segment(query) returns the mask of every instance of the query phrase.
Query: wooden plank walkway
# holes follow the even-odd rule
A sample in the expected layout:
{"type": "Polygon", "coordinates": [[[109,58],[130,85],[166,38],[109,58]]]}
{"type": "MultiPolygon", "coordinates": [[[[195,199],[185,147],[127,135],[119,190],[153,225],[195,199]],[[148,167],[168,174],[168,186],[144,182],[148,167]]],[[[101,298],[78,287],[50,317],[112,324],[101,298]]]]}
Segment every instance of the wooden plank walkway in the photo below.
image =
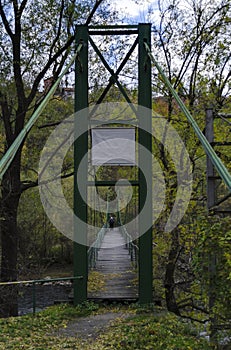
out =
{"type": "Polygon", "coordinates": [[[98,259],[96,263],[96,270],[105,276],[105,286],[104,290],[88,294],[88,298],[92,299],[127,300],[138,299],[137,273],[132,265],[128,250],[125,245],[125,241],[118,228],[108,230],[104,237],[101,248],[98,254],[98,259]]]}

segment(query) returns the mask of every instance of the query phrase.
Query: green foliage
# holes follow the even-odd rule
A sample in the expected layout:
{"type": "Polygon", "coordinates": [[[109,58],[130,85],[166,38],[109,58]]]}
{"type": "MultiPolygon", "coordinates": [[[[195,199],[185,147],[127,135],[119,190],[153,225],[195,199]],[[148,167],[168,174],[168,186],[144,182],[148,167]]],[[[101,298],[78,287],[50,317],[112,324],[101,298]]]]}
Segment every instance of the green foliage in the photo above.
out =
{"type": "Polygon", "coordinates": [[[97,306],[91,303],[87,303],[75,308],[67,305],[63,305],[52,307],[36,315],[35,317],[31,315],[15,318],[4,319],[0,319],[1,336],[0,343],[0,349],[38,349],[42,350],[49,349],[57,349],[70,348],[69,345],[81,343],[80,341],[73,342],[73,340],[61,339],[54,335],[50,335],[59,328],[65,328],[68,322],[76,317],[87,316],[97,310],[97,306]]]}
{"type": "MultiPolygon", "coordinates": [[[[116,326],[113,327],[113,331],[100,337],[100,345],[99,349],[121,349],[132,350],[136,349],[175,350],[183,349],[194,350],[200,350],[213,349],[207,342],[197,338],[195,332],[191,326],[186,323],[184,323],[174,316],[170,314],[161,316],[157,316],[143,315],[128,319],[130,320],[117,322],[116,326]]],[[[93,347],[89,349],[95,349],[93,347]]]]}
{"type": "MultiPolygon", "coordinates": [[[[19,261],[20,273],[24,274],[31,269],[38,271],[44,266],[48,265],[53,262],[70,262],[72,254],[72,242],[65,237],[59,232],[56,229],[49,220],[44,212],[39,195],[39,191],[37,187],[37,183],[38,165],[41,151],[43,148],[47,139],[56,125],[73,113],[73,100],[63,100],[58,94],[47,106],[38,122],[33,128],[27,138],[22,151],[22,167],[21,176],[22,186],[29,189],[22,193],[18,210],[19,242],[19,261]]],[[[73,169],[73,157],[70,150],[66,157],[63,166],[63,172],[65,175],[71,173],[73,169]]],[[[71,205],[72,200],[73,184],[73,178],[67,179],[63,188],[68,201],[71,205]]]]}
{"type": "MultiPolygon", "coordinates": [[[[61,96],[57,96],[50,101],[40,117],[36,124],[31,131],[26,140],[25,144],[23,148],[22,169],[22,180],[26,182],[36,180],[37,178],[38,166],[40,158],[41,152],[49,136],[57,125],[61,122],[66,118],[72,115],[74,110],[74,101],[70,99],[64,100],[61,96]]],[[[68,155],[63,166],[66,173],[68,170],[68,165],[71,170],[73,162],[70,162],[70,155],[68,155]]]]}
{"type": "Polygon", "coordinates": [[[206,340],[197,338],[197,333],[192,324],[183,322],[178,318],[171,314],[165,313],[161,313],[157,310],[145,309],[135,306],[129,307],[100,307],[92,303],[86,303],[77,307],[62,305],[51,307],[44,311],[39,313],[34,317],[30,315],[16,318],[0,319],[1,336],[0,341],[0,349],[4,350],[17,349],[36,349],[45,350],[62,349],[101,350],[112,349],[139,350],[143,349],[168,350],[206,350],[213,349],[206,340]],[[66,337],[59,335],[59,329],[68,328],[68,322],[75,320],[77,325],[79,317],[108,312],[120,312],[128,314],[129,318],[124,319],[119,317],[112,323],[111,327],[103,330],[98,338],[94,339],[89,338],[88,334],[83,338],[70,336],[66,337]]]}
{"type": "Polygon", "coordinates": [[[25,192],[21,197],[18,212],[19,242],[19,257],[18,266],[20,275],[27,276],[28,279],[31,274],[37,278],[44,269],[54,263],[69,264],[72,260],[73,242],[64,236],[54,227],[45,214],[40,200],[38,188],[33,188],[25,192]]]}
{"type": "Polygon", "coordinates": [[[198,237],[198,244],[195,248],[194,263],[194,270],[196,279],[200,284],[202,288],[206,293],[208,295],[212,293],[215,298],[215,303],[213,308],[213,312],[216,316],[221,324],[224,322],[227,323],[231,318],[230,302],[231,296],[231,276],[230,272],[231,262],[230,246],[231,236],[231,223],[229,217],[224,218],[220,218],[216,216],[212,216],[210,217],[201,217],[197,222],[198,229],[200,233],[198,237]]]}

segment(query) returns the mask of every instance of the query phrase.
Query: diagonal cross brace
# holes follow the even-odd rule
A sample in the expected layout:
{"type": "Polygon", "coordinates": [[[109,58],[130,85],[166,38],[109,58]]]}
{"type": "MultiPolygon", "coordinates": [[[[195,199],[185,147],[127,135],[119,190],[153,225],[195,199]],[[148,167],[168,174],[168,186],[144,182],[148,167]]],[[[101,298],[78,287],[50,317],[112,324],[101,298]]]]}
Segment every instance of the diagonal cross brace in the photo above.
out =
{"type": "MultiPolygon", "coordinates": [[[[115,76],[118,76],[127,62],[130,56],[134,50],[138,43],[138,38],[136,38],[136,39],[132,46],[126,55],[124,59],[117,70],[116,69],[115,76]]],[[[96,104],[100,104],[103,100],[110,88],[113,84],[113,82],[111,78],[107,86],[102,94],[99,98],[96,104]]]]}
{"type": "Polygon", "coordinates": [[[97,110],[98,106],[103,100],[110,88],[114,83],[116,83],[124,97],[129,104],[135,114],[137,115],[137,111],[131,101],[126,92],[118,80],[118,75],[121,71],[127,62],[131,54],[134,50],[138,42],[138,38],[136,38],[136,39],[128,53],[126,55],[124,59],[119,67],[116,72],[110,67],[103,56],[94,42],[90,36],[89,40],[93,48],[97,54],[100,58],[105,67],[109,72],[111,75],[109,82],[107,86],[102,94],[96,103],[96,104],[91,113],[90,118],[96,110],[97,110]]]}

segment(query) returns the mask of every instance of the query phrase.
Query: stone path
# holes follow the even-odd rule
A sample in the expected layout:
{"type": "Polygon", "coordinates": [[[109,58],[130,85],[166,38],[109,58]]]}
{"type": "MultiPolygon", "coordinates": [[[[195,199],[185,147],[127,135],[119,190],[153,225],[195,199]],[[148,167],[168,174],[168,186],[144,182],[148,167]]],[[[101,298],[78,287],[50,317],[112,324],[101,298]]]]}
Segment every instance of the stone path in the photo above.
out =
{"type": "Polygon", "coordinates": [[[73,337],[82,338],[87,341],[89,339],[95,339],[101,334],[110,326],[111,322],[119,318],[123,318],[124,319],[132,316],[130,314],[122,313],[123,312],[117,313],[109,312],[104,314],[94,315],[86,317],[81,317],[74,321],[68,323],[66,328],[60,328],[55,334],[56,336],[67,337],[73,337]]]}

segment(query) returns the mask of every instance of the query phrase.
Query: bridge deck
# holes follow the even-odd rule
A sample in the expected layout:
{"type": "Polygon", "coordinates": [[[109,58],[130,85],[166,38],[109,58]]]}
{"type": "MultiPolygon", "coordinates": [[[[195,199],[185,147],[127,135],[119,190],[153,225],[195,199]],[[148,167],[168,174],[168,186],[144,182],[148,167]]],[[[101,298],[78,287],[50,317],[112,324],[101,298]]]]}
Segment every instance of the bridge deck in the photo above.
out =
{"type": "Polygon", "coordinates": [[[103,240],[101,248],[99,251],[98,258],[96,265],[96,271],[102,273],[105,277],[105,285],[104,290],[92,293],[89,293],[88,298],[105,299],[137,299],[138,295],[137,280],[137,273],[132,265],[129,253],[125,246],[125,242],[118,228],[114,228],[107,231],[103,240]]]}

